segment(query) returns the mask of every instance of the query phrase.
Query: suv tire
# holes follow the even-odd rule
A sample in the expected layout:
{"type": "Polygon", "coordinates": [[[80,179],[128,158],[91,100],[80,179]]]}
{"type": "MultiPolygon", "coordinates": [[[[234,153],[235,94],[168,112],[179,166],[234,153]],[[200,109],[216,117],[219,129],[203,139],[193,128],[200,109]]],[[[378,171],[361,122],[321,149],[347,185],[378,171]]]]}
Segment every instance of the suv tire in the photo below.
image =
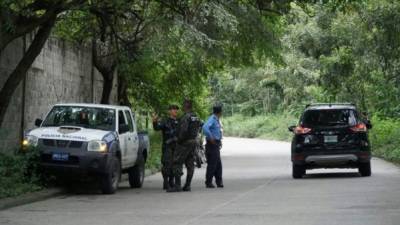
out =
{"type": "Polygon", "coordinates": [[[108,170],[105,175],[101,178],[101,190],[103,194],[114,194],[118,188],[119,180],[120,182],[121,172],[121,168],[119,159],[117,157],[113,157],[109,166],[108,170]]]}
{"type": "Polygon", "coordinates": [[[366,163],[360,163],[359,166],[359,173],[360,173],[362,177],[371,176],[371,166],[370,162],[366,163]]]}
{"type": "Polygon", "coordinates": [[[142,155],[138,160],[137,164],[134,167],[130,168],[128,173],[129,177],[129,183],[131,188],[141,188],[143,185],[145,173],[145,161],[142,155]]]}
{"type": "Polygon", "coordinates": [[[303,177],[304,174],[305,176],[306,171],[305,166],[297,165],[293,164],[292,167],[292,175],[294,179],[298,179],[303,177]]]}

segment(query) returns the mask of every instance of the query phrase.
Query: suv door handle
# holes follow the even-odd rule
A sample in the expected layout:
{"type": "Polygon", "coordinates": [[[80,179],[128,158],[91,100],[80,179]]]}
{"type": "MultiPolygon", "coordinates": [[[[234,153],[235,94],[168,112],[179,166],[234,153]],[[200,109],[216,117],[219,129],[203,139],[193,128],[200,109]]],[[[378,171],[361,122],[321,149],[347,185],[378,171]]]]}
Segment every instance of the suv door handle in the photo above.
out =
{"type": "Polygon", "coordinates": [[[131,139],[129,136],[128,140],[130,141],[131,139]]]}

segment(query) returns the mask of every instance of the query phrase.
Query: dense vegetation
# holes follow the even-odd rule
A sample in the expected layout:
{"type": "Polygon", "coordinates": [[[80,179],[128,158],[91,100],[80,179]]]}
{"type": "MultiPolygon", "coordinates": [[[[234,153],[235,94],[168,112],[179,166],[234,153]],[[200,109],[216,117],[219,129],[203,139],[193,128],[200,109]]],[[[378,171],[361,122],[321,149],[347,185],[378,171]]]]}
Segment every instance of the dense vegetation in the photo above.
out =
{"type": "Polygon", "coordinates": [[[0,153],[0,199],[6,197],[11,197],[19,195],[27,192],[36,191],[42,189],[46,184],[49,178],[42,177],[40,170],[37,163],[39,158],[38,150],[33,148],[26,151],[15,151],[15,154],[12,155],[8,154],[0,153]]]}
{"type": "Polygon", "coordinates": [[[352,102],[357,104],[361,110],[367,113],[372,120],[374,128],[370,133],[375,154],[393,160],[400,160],[400,146],[397,140],[400,132],[398,116],[400,112],[400,63],[400,2],[387,0],[377,1],[371,0],[350,2],[341,7],[329,4],[315,4],[305,7],[293,6],[289,14],[281,18],[279,25],[283,30],[280,38],[282,46],[279,60],[264,59],[258,62],[258,66],[240,67],[228,67],[224,71],[217,73],[211,82],[214,98],[224,103],[227,116],[233,116],[226,119],[228,134],[253,137],[274,137],[283,140],[289,138],[281,131],[288,123],[287,114],[297,117],[307,103],[316,102],[352,102]],[[236,124],[242,127],[237,129],[236,124]],[[244,115],[247,119],[243,120],[244,115]]]}

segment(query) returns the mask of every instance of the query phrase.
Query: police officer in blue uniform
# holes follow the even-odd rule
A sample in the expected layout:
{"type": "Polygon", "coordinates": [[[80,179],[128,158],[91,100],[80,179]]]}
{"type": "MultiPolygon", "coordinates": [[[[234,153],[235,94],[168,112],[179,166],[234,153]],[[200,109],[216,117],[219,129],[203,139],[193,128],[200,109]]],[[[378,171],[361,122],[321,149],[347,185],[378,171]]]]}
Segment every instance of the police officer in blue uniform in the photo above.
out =
{"type": "Polygon", "coordinates": [[[222,165],[220,153],[220,150],[222,146],[222,128],[221,124],[220,119],[222,115],[222,106],[213,106],[213,114],[209,117],[207,121],[203,126],[203,132],[206,137],[206,156],[207,162],[206,179],[205,184],[207,188],[215,188],[215,187],[212,181],[215,176],[216,185],[219,189],[224,187],[223,183],[222,172],[222,165]]]}

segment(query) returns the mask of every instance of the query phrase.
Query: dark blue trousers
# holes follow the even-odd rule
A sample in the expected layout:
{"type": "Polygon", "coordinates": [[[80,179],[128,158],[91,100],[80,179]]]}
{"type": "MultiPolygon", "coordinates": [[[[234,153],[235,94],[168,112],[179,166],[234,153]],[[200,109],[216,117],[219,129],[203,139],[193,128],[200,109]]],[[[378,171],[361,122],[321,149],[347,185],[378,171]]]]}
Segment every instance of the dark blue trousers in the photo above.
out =
{"type": "Polygon", "coordinates": [[[221,143],[219,141],[215,144],[208,142],[207,141],[206,146],[206,157],[207,161],[206,180],[206,184],[211,184],[214,176],[217,185],[221,185],[223,184],[222,173],[222,164],[220,154],[221,143]]]}

